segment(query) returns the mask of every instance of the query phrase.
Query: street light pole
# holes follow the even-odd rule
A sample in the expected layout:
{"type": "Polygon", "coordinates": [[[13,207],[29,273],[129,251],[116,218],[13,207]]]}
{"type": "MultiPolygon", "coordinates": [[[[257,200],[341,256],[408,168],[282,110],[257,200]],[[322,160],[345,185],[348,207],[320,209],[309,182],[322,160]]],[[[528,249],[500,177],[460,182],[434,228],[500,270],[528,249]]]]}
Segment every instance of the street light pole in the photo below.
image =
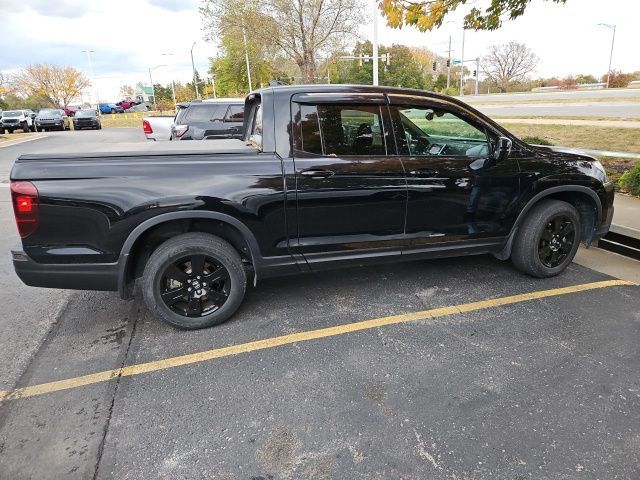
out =
{"type": "Polygon", "coordinates": [[[448,60],[447,65],[448,63],[447,72],[447,89],[451,88],[450,87],[451,69],[451,35],[449,35],[448,57],[448,60]]]}
{"type": "Polygon", "coordinates": [[[378,46],[378,37],[377,4],[377,0],[372,1],[374,5],[373,22],[373,85],[376,86],[379,84],[378,69],[379,69],[378,46]]]}
{"type": "Polygon", "coordinates": [[[198,87],[196,79],[196,73],[193,54],[193,49],[195,46],[197,42],[193,42],[190,52],[191,53],[192,71],[193,81],[195,89],[196,98],[200,98],[198,87]]]}
{"type": "Polygon", "coordinates": [[[461,61],[460,66],[461,64],[460,81],[460,96],[464,95],[464,58],[465,36],[466,30],[463,25],[462,47],[461,50],[461,61]]]}
{"type": "MultiPolygon", "coordinates": [[[[96,53],[92,50],[82,50],[82,52],[86,53],[88,61],[89,66],[89,70],[91,78],[92,81],[95,82],[95,79],[92,64],[91,53],[96,53]]],[[[99,109],[100,100],[99,99],[99,93],[98,88],[96,83],[95,87],[97,104],[99,109]]]]}
{"type": "Polygon", "coordinates": [[[251,76],[249,59],[248,52],[246,34],[246,30],[244,24],[244,18],[243,21],[242,26],[243,42],[245,54],[245,60],[247,72],[247,77],[249,89],[249,92],[253,91],[252,90],[252,83],[251,76]]]}
{"type": "Polygon", "coordinates": [[[476,72],[475,79],[475,95],[478,95],[479,79],[479,69],[480,59],[478,56],[476,59],[476,67],[475,74],[476,72]]]}
{"type": "Polygon", "coordinates": [[[610,83],[610,79],[612,64],[612,60],[614,48],[616,31],[616,25],[612,25],[603,23],[601,23],[597,25],[603,26],[607,28],[612,29],[612,37],[610,54],[608,71],[607,73],[607,77],[606,88],[609,88],[610,83]]]}

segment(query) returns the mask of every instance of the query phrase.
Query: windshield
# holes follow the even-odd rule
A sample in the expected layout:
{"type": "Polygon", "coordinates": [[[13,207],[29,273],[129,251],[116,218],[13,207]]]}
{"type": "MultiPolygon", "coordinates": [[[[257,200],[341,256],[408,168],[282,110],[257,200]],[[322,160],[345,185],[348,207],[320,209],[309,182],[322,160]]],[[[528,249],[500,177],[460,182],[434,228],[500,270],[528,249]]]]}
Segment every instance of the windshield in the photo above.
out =
{"type": "Polygon", "coordinates": [[[91,110],[81,110],[76,112],[75,116],[80,118],[89,117],[95,117],[96,115],[97,114],[93,111],[91,110]]]}
{"type": "Polygon", "coordinates": [[[21,111],[6,111],[2,113],[3,118],[4,117],[19,117],[23,114],[22,113],[21,111]]]}
{"type": "Polygon", "coordinates": [[[43,109],[39,111],[38,115],[45,116],[55,115],[59,115],[59,114],[58,110],[54,109],[43,109]]]}

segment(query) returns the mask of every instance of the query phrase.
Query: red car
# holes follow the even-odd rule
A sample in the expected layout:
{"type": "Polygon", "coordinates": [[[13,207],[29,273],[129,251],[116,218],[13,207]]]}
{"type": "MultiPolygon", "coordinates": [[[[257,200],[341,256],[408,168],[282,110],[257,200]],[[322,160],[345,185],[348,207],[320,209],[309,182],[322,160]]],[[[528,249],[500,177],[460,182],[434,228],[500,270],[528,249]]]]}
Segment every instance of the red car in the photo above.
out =
{"type": "Polygon", "coordinates": [[[127,100],[123,100],[115,104],[119,106],[120,106],[125,110],[126,110],[137,104],[135,102],[127,100]]]}
{"type": "Polygon", "coordinates": [[[65,114],[69,117],[73,117],[78,110],[80,110],[80,107],[72,106],[68,106],[64,108],[65,114]]]}

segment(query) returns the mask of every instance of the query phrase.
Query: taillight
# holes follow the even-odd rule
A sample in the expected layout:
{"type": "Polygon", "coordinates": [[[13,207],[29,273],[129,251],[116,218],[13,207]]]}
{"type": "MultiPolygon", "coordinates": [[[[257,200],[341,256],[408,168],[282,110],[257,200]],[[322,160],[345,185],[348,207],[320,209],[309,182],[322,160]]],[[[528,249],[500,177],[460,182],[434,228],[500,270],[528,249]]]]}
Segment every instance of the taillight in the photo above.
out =
{"type": "Polygon", "coordinates": [[[188,125],[175,125],[174,130],[176,137],[180,138],[181,137],[186,133],[188,129],[188,125]]]}
{"type": "Polygon", "coordinates": [[[37,189],[31,182],[23,181],[12,181],[10,185],[15,218],[20,236],[24,238],[31,234],[37,229],[39,217],[39,198],[37,189]]]}
{"type": "Polygon", "coordinates": [[[152,130],[151,126],[147,120],[143,120],[142,124],[143,128],[143,132],[146,134],[152,134],[153,132],[153,128],[152,130]]]}

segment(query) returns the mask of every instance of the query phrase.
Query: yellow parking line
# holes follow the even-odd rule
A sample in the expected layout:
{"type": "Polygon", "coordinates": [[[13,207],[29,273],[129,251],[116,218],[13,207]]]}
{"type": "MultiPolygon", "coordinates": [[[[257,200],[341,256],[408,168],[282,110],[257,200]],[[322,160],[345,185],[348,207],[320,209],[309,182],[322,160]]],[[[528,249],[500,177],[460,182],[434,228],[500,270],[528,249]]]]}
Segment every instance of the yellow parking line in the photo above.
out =
{"type": "Polygon", "coordinates": [[[391,325],[446,316],[491,308],[534,300],[614,286],[636,285],[632,282],[621,280],[608,280],[553,289],[538,291],[462,304],[356,322],[275,337],[159,360],[62,380],[16,389],[12,391],[0,391],[0,400],[25,398],[107,381],[122,376],[132,376],[206,361],[295,343],[313,340],[391,325]]]}

